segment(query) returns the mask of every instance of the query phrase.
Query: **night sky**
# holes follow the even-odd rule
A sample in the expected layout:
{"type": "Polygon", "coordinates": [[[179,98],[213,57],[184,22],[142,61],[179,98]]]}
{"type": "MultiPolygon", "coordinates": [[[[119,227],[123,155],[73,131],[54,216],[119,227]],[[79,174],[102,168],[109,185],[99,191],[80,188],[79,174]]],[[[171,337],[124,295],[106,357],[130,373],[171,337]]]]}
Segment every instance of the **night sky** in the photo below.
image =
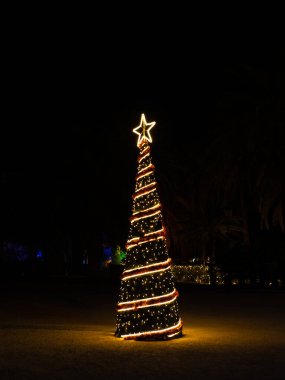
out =
{"type": "Polygon", "coordinates": [[[140,123],[140,113],[145,113],[147,120],[158,122],[152,133],[154,142],[152,148],[158,179],[162,180],[175,170],[175,165],[184,164],[191,158],[191,151],[211,129],[212,115],[221,96],[233,90],[251,91],[249,83],[241,74],[241,67],[249,65],[270,71],[273,58],[278,61],[282,52],[264,44],[243,46],[218,45],[214,43],[196,44],[178,49],[158,48],[156,52],[149,51],[148,46],[140,47],[135,54],[126,47],[119,52],[110,46],[106,54],[92,46],[92,53],[85,46],[80,49],[78,44],[67,51],[61,46],[43,48],[20,42],[17,48],[17,57],[7,58],[7,70],[5,80],[4,116],[1,131],[2,220],[4,239],[23,241],[46,241],[58,230],[70,233],[108,234],[111,239],[124,243],[128,230],[128,220],[131,210],[131,197],[135,183],[137,149],[136,137],[131,130],[140,123]]]}

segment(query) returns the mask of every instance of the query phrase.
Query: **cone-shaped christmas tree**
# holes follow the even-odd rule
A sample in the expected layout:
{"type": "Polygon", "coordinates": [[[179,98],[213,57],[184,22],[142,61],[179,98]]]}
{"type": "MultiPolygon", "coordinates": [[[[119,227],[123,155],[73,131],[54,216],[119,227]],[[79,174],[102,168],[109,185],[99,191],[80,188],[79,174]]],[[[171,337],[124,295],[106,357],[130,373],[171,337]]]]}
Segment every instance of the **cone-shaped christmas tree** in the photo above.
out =
{"type": "Polygon", "coordinates": [[[136,177],[136,183],[133,201],[132,215],[130,219],[131,224],[126,248],[127,252],[124,270],[121,277],[121,285],[117,310],[117,326],[115,336],[127,339],[162,340],[176,338],[182,335],[182,322],[179,316],[177,300],[178,293],[174,284],[174,279],[171,268],[171,260],[168,255],[160,201],[158,195],[154,172],[154,166],[151,161],[151,152],[150,145],[152,141],[150,131],[156,122],[148,123],[142,113],[140,125],[132,131],[139,136],[137,145],[139,149],[138,164],[138,171],[136,177]]]}

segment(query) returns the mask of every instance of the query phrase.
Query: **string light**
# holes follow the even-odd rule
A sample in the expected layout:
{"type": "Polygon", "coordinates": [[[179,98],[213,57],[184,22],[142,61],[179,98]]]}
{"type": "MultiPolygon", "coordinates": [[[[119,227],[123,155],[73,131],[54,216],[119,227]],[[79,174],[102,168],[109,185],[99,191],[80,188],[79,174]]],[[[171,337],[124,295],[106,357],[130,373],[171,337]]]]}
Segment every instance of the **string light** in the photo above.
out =
{"type": "Polygon", "coordinates": [[[144,174],[142,173],[149,169],[154,169],[154,165],[150,163],[150,164],[138,171],[138,177],[137,175],[136,180],[139,179],[139,175],[142,174],[144,174]]]}
{"type": "Polygon", "coordinates": [[[146,186],[149,187],[153,186],[153,188],[147,191],[142,191],[144,192],[139,191],[138,193],[133,195],[133,199],[135,199],[139,197],[143,197],[141,196],[146,195],[156,190],[155,183],[152,183],[151,186],[146,186]]]}
{"type": "Polygon", "coordinates": [[[147,271],[142,272],[132,275],[128,275],[124,276],[124,274],[121,278],[122,280],[126,280],[126,279],[135,277],[147,275],[165,271],[171,268],[171,266],[168,266],[168,267],[160,269],[147,271]]]}
{"type": "Polygon", "coordinates": [[[149,331],[139,333],[135,333],[131,334],[122,335],[122,338],[134,337],[138,337],[152,335],[160,334],[166,332],[172,332],[173,330],[180,329],[182,326],[182,321],[183,320],[179,319],[179,322],[175,325],[174,326],[159,330],[149,331]]]}
{"type": "Polygon", "coordinates": [[[144,186],[139,189],[134,193],[136,193],[140,191],[144,191],[144,190],[148,189],[148,188],[156,185],[156,182],[155,181],[151,183],[146,185],[147,186],[144,186]]]}
{"type": "Polygon", "coordinates": [[[145,308],[151,306],[159,306],[171,303],[171,302],[175,301],[178,296],[178,292],[179,291],[175,290],[171,292],[171,293],[160,296],[156,296],[149,298],[142,299],[133,301],[129,301],[120,303],[118,303],[117,311],[120,312],[131,310],[135,310],[141,308],[145,308]]]}
{"type": "Polygon", "coordinates": [[[142,151],[140,153],[139,157],[140,157],[145,154],[145,153],[150,151],[150,148],[147,144],[143,150],[142,148],[142,151]]]}
{"type": "Polygon", "coordinates": [[[135,246],[147,243],[153,241],[163,239],[165,239],[164,236],[159,236],[159,237],[146,240],[147,241],[142,241],[134,244],[126,245],[126,249],[128,250],[135,246]]]}
{"type": "MultiPolygon", "coordinates": [[[[135,245],[144,243],[149,242],[154,240],[155,238],[151,238],[148,236],[144,237],[136,237],[129,240],[128,241],[126,245],[126,249],[128,249],[130,247],[129,243],[134,242],[135,245]]],[[[164,237],[165,233],[165,231],[163,228],[162,230],[150,233],[151,235],[156,236],[156,239],[157,239],[160,237],[164,237]]]]}
{"type": "Polygon", "coordinates": [[[138,162],[140,163],[144,158],[150,155],[149,151],[148,153],[147,151],[146,153],[138,158],[138,162]]]}
{"type": "MultiPolygon", "coordinates": [[[[149,211],[156,210],[154,209],[161,208],[161,204],[159,203],[157,203],[157,204],[142,211],[138,211],[133,213],[133,215],[142,214],[144,214],[148,212],[149,211]]],[[[130,221],[137,219],[135,218],[140,218],[138,219],[145,217],[143,216],[138,216],[134,217],[132,217],[131,216],[130,221]]]]}
{"type": "Polygon", "coordinates": [[[118,306],[128,305],[129,304],[137,302],[147,301],[155,299],[157,299],[167,296],[169,296],[167,297],[175,295],[177,292],[177,290],[173,290],[171,293],[161,296],[146,298],[133,301],[129,301],[118,303],[118,306]]]}
{"type": "Polygon", "coordinates": [[[174,277],[172,271],[172,261],[168,256],[163,220],[161,212],[162,207],[159,199],[154,172],[155,168],[151,161],[151,149],[149,144],[152,140],[150,132],[156,122],[148,123],[142,113],[140,125],[132,131],[138,135],[137,145],[140,151],[138,157],[138,166],[135,190],[133,196],[132,216],[129,218],[130,224],[129,236],[126,245],[127,253],[124,264],[124,270],[121,276],[121,286],[117,308],[117,319],[116,336],[126,339],[170,339],[180,337],[182,330],[182,322],[179,316],[177,299],[178,293],[174,285],[174,277]]]}
{"type": "Polygon", "coordinates": [[[134,271],[138,269],[142,269],[154,267],[158,265],[167,265],[171,263],[172,262],[171,258],[168,258],[166,261],[158,263],[150,264],[149,265],[137,268],[129,269],[130,270],[125,270],[124,273],[129,273],[134,271]]]}

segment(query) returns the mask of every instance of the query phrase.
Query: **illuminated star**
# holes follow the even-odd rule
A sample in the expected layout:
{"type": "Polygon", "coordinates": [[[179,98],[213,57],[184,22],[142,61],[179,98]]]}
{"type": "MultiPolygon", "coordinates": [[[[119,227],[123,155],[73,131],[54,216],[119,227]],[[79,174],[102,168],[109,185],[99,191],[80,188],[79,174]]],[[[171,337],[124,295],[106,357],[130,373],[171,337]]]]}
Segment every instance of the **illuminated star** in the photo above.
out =
{"type": "Polygon", "coordinates": [[[150,142],[152,142],[152,138],[150,134],[150,130],[155,126],[156,122],[147,123],[144,114],[141,115],[140,125],[137,127],[133,129],[133,132],[137,134],[139,136],[137,144],[138,148],[144,139],[150,142]]]}

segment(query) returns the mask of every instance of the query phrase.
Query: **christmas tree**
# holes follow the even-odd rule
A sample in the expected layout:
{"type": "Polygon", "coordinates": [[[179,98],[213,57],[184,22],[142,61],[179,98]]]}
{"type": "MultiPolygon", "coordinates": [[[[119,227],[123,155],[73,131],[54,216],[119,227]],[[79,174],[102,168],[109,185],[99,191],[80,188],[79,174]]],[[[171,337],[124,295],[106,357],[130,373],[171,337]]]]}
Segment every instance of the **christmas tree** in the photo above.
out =
{"type": "Polygon", "coordinates": [[[132,131],[139,136],[137,144],[139,151],[135,190],[133,197],[132,215],[130,219],[130,227],[128,239],[126,246],[127,251],[124,268],[121,278],[121,285],[117,307],[117,326],[115,335],[124,339],[157,340],[166,340],[182,336],[182,322],[179,316],[177,299],[178,293],[174,284],[174,279],[171,268],[172,263],[168,253],[162,215],[162,208],[157,190],[157,184],[155,180],[154,167],[151,160],[151,153],[150,144],[152,140],[150,133],[156,122],[147,123],[144,114],[142,114],[140,124],[132,131]]]}

